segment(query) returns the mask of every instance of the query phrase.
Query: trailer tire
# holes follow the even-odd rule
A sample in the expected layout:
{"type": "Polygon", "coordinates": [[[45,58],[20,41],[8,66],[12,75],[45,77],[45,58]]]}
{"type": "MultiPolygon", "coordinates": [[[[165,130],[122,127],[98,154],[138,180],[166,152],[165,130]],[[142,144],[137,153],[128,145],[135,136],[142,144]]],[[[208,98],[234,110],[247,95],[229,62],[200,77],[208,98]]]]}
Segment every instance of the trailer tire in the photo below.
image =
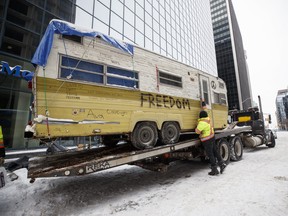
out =
{"type": "Polygon", "coordinates": [[[223,161],[227,164],[230,162],[230,149],[229,144],[227,140],[222,138],[223,139],[218,140],[217,143],[218,150],[221,157],[223,161]]]}
{"type": "Polygon", "coordinates": [[[142,149],[151,148],[155,146],[157,142],[158,138],[158,134],[156,126],[154,122],[139,122],[135,127],[132,133],[132,136],[131,141],[133,146],[138,149],[142,149]]]}
{"type": "Polygon", "coordinates": [[[162,128],[160,132],[160,137],[161,143],[165,145],[168,144],[173,144],[178,142],[180,135],[180,129],[177,123],[175,122],[164,122],[162,128]]]}
{"type": "Polygon", "coordinates": [[[230,159],[233,161],[237,161],[241,160],[243,153],[243,143],[240,137],[238,136],[236,136],[232,138],[229,143],[230,145],[230,159]]]}

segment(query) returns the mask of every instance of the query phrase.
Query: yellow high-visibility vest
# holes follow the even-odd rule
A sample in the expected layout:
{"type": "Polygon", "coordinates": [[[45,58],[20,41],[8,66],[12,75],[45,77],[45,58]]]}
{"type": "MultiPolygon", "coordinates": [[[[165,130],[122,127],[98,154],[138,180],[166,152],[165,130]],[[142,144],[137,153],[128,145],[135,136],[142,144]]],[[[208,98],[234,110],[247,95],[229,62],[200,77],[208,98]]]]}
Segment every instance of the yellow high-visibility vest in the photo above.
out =
{"type": "Polygon", "coordinates": [[[201,130],[200,139],[203,142],[208,140],[214,137],[214,130],[211,124],[210,119],[209,117],[205,117],[207,118],[202,118],[198,119],[198,123],[197,128],[200,132],[201,130]]]}

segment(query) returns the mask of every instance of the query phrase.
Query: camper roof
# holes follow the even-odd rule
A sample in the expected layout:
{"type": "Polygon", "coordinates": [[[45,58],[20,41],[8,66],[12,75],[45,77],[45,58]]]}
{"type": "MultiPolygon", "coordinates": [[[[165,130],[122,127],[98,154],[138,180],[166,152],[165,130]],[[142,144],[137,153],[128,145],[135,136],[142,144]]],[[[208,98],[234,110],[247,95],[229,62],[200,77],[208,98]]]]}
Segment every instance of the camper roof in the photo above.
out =
{"type": "Polygon", "coordinates": [[[51,20],[47,28],[45,33],[40,42],[33,57],[31,62],[36,65],[45,66],[52,46],[54,33],[55,34],[70,35],[74,35],[82,37],[84,36],[93,37],[98,37],[102,39],[113,46],[121,50],[130,54],[131,55],[133,55],[133,45],[126,43],[122,41],[119,41],[111,37],[106,35],[99,32],[88,29],[86,29],[68,22],[60,20],[54,19],[52,20],[51,20]]]}

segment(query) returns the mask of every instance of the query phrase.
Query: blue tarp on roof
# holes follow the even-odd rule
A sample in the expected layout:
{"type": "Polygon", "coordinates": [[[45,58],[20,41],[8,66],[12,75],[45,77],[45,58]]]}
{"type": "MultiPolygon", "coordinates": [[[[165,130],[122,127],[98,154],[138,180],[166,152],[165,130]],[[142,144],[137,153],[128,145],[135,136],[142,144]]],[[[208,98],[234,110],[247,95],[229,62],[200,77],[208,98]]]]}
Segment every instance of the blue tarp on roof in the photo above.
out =
{"type": "Polygon", "coordinates": [[[41,41],[39,45],[36,50],[31,62],[36,65],[45,66],[52,47],[53,39],[54,34],[73,35],[80,36],[99,37],[101,38],[108,43],[117,48],[130,54],[131,55],[133,55],[133,45],[124,42],[118,41],[111,37],[95,31],[89,31],[75,28],[74,24],[71,24],[67,22],[53,19],[54,20],[51,20],[41,41]]]}

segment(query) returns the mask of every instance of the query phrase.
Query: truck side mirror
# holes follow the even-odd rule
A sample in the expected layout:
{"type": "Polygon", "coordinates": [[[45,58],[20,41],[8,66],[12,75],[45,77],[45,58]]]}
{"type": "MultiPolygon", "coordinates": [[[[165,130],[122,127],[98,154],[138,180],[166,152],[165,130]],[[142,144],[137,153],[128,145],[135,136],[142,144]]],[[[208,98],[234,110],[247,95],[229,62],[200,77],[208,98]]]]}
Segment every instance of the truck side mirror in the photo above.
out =
{"type": "Polygon", "coordinates": [[[269,119],[269,124],[273,123],[272,122],[271,119],[271,115],[270,113],[268,117],[269,119]]]}

